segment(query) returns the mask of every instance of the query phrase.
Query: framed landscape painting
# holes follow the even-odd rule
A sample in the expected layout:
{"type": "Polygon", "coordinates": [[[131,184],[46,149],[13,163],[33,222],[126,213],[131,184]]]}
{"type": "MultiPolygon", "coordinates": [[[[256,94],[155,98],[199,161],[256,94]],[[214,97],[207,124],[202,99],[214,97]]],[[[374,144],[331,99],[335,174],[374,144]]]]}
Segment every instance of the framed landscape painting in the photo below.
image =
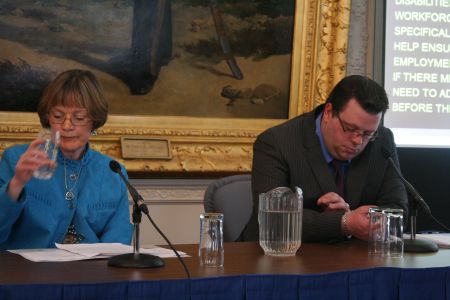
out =
{"type": "Polygon", "coordinates": [[[312,108],[322,101],[329,89],[343,74],[342,67],[345,63],[345,51],[335,51],[346,47],[346,25],[349,13],[344,4],[335,1],[257,0],[242,1],[230,0],[81,0],[76,2],[51,0],[3,0],[0,5],[0,105],[1,151],[13,144],[28,142],[35,137],[39,129],[36,107],[45,86],[60,72],[74,68],[91,70],[100,79],[110,105],[109,121],[91,140],[91,147],[124,163],[128,170],[140,172],[247,172],[251,169],[252,143],[260,132],[312,108]],[[130,156],[122,156],[123,140],[142,141],[157,139],[170,147],[165,158],[148,156],[152,151],[151,142],[140,158],[139,150],[130,156]]]}

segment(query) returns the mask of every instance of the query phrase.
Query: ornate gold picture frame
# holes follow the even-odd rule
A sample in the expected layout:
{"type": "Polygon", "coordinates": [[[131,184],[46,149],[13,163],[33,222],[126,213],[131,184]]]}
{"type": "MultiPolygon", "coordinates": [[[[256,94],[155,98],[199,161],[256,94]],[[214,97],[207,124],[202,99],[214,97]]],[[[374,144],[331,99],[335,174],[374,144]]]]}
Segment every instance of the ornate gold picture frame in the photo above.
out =
{"type": "MultiPolygon", "coordinates": [[[[219,172],[242,173],[251,171],[252,153],[252,144],[257,135],[266,129],[285,121],[286,119],[199,118],[195,117],[147,116],[111,115],[106,125],[98,130],[98,135],[91,138],[91,147],[117,160],[125,165],[128,171],[139,172],[219,172]],[[171,159],[122,159],[121,142],[122,137],[160,138],[170,140],[171,159]]],[[[338,1],[332,0],[296,0],[290,88],[289,118],[310,110],[323,101],[330,90],[345,74],[348,27],[350,13],[349,0],[338,1]]],[[[0,112],[0,151],[17,143],[28,143],[35,137],[40,127],[37,113],[9,112],[0,112]]]]}

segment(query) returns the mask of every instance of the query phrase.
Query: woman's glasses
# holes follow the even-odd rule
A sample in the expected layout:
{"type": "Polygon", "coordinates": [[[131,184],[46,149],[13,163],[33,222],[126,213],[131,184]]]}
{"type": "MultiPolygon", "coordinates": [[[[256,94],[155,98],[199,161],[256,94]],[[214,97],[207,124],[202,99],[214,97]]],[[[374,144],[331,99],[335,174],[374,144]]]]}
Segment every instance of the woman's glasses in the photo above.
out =
{"type": "Polygon", "coordinates": [[[91,120],[87,115],[83,114],[66,114],[62,112],[50,112],[49,115],[49,121],[55,124],[63,124],[67,118],[68,119],[69,119],[74,126],[80,126],[87,125],[91,120]]]}

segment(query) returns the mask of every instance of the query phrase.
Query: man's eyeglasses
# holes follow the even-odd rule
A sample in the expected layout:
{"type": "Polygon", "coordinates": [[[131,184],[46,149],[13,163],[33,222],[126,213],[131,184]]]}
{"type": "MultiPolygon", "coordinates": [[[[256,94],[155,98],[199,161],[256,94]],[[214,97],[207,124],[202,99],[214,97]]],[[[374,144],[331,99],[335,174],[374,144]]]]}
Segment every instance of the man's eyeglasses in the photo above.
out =
{"type": "Polygon", "coordinates": [[[50,112],[49,115],[49,119],[52,123],[57,124],[63,124],[68,117],[69,119],[74,126],[83,126],[88,124],[91,120],[89,117],[83,114],[74,114],[74,115],[62,113],[63,112],[50,112]]]}
{"type": "Polygon", "coordinates": [[[378,135],[378,131],[369,132],[365,131],[361,132],[362,131],[354,128],[350,128],[349,125],[345,124],[341,119],[338,112],[335,112],[336,117],[337,117],[343,131],[345,133],[349,135],[361,137],[364,141],[373,141],[376,139],[378,135]]]}

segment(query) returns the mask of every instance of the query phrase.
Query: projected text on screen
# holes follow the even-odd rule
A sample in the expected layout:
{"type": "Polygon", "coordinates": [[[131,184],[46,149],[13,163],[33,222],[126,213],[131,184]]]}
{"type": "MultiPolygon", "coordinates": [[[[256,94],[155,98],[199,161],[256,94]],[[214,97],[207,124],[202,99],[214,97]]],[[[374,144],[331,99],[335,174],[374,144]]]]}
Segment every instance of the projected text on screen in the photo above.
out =
{"type": "Polygon", "coordinates": [[[450,146],[450,0],[391,0],[386,2],[385,63],[385,87],[390,99],[390,109],[385,117],[385,125],[393,129],[397,144],[412,146],[450,146]]]}

